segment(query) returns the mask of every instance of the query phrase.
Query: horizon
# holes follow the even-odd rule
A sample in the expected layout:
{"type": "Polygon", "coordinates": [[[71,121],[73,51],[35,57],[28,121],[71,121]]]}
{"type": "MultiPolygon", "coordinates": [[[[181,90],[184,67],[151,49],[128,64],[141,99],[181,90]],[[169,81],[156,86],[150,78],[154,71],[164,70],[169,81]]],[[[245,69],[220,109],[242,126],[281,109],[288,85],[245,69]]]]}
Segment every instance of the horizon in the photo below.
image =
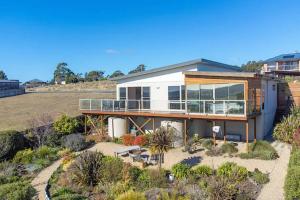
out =
{"type": "Polygon", "coordinates": [[[126,74],[140,64],[145,64],[149,69],[201,58],[232,65],[240,66],[251,60],[264,60],[282,54],[299,51],[300,39],[297,35],[299,31],[300,15],[297,9],[300,5],[300,1],[294,0],[261,1],[257,0],[251,1],[199,1],[193,0],[185,2],[179,1],[165,1],[151,0],[125,2],[121,1],[111,1],[107,2],[90,0],[83,3],[68,1],[61,2],[56,0],[42,2],[32,0],[25,2],[0,2],[0,69],[6,73],[9,79],[17,79],[23,82],[34,79],[50,81],[57,64],[61,62],[67,62],[70,69],[76,73],[83,73],[94,70],[102,70],[107,75],[119,69],[126,74]]]}

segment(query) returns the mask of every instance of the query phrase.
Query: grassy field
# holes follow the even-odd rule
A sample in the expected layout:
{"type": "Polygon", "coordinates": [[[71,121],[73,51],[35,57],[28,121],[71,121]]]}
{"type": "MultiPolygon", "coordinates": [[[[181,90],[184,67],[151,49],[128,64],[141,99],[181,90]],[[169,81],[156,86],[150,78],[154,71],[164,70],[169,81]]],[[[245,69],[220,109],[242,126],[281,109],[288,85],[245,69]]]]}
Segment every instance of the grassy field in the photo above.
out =
{"type": "Polygon", "coordinates": [[[44,113],[48,113],[55,118],[60,115],[64,113],[69,114],[67,115],[75,116],[80,114],[78,106],[80,98],[111,98],[115,97],[111,94],[104,94],[90,93],[84,92],[86,93],[75,92],[77,93],[31,93],[18,96],[4,98],[0,98],[0,130],[8,130],[12,129],[17,130],[23,130],[27,128],[29,123],[27,122],[31,119],[44,113]]]}

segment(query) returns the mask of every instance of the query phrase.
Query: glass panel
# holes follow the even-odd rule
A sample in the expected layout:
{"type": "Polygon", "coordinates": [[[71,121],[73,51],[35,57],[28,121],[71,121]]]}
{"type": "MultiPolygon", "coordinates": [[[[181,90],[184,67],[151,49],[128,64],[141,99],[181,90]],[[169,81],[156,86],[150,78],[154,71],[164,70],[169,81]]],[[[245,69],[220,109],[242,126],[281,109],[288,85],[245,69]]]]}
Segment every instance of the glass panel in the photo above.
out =
{"type": "Polygon", "coordinates": [[[120,87],[119,89],[119,93],[120,99],[126,99],[126,88],[124,87],[120,87]]]}
{"type": "Polygon", "coordinates": [[[198,101],[187,101],[187,108],[188,112],[195,113],[199,113],[200,111],[200,102],[198,101]]]}
{"type": "Polygon", "coordinates": [[[150,109],[150,100],[145,100],[145,98],[142,102],[142,108],[145,109],[150,109]]]}
{"type": "Polygon", "coordinates": [[[91,109],[94,110],[101,110],[101,100],[93,99],[91,99],[91,109]]]}
{"type": "Polygon", "coordinates": [[[216,101],[215,104],[215,114],[224,114],[224,101],[216,101]]]}
{"type": "Polygon", "coordinates": [[[169,105],[169,109],[170,109],[180,110],[181,108],[180,107],[180,103],[181,105],[180,101],[172,101],[174,102],[171,101],[169,105]]]}
{"type": "Polygon", "coordinates": [[[113,101],[111,100],[102,100],[102,110],[108,111],[113,110],[113,101]]]}
{"type": "Polygon", "coordinates": [[[187,99],[190,100],[199,100],[200,94],[200,90],[198,89],[200,89],[199,85],[187,85],[187,99]]]}
{"type": "Polygon", "coordinates": [[[230,85],[229,86],[229,100],[244,100],[244,84],[232,84],[230,85]]]}
{"type": "Polygon", "coordinates": [[[214,88],[212,84],[210,85],[201,85],[200,88],[201,88],[200,95],[200,100],[213,100],[213,92],[214,88]]]}
{"type": "Polygon", "coordinates": [[[142,97],[145,98],[150,98],[150,87],[143,87],[143,93],[142,97]]]}
{"type": "Polygon", "coordinates": [[[129,100],[128,103],[128,109],[130,109],[135,110],[140,109],[140,105],[139,102],[141,101],[129,100]]]}
{"type": "Polygon", "coordinates": [[[185,87],[183,84],[181,87],[181,100],[185,100],[185,87]]]}
{"type": "Polygon", "coordinates": [[[207,101],[203,102],[205,103],[205,113],[212,114],[213,114],[213,109],[214,105],[213,101],[207,101]]]}
{"type": "Polygon", "coordinates": [[[168,100],[180,100],[180,86],[168,86],[168,100]]]}
{"type": "Polygon", "coordinates": [[[244,102],[238,102],[232,101],[228,101],[227,104],[227,113],[230,114],[244,114],[244,102]]]}
{"type": "Polygon", "coordinates": [[[228,91],[228,84],[218,84],[216,85],[215,86],[215,100],[228,100],[229,96],[228,91]]]}

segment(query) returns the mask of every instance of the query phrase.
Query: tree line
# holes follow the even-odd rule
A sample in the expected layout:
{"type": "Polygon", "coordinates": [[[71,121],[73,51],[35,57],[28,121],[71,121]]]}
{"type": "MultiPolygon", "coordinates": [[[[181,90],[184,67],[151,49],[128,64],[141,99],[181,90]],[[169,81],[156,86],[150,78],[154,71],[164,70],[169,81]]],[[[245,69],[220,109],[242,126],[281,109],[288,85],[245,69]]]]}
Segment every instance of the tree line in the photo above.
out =
{"type": "MultiPolygon", "coordinates": [[[[102,70],[94,70],[87,72],[84,74],[80,73],[76,73],[72,71],[67,63],[63,62],[59,63],[58,64],[54,72],[52,80],[49,82],[52,84],[65,82],[66,84],[70,83],[85,82],[97,81],[102,80],[106,80],[110,78],[113,78],[126,75],[120,70],[117,70],[113,72],[113,73],[109,75],[105,75],[105,72],[102,70]]],[[[263,64],[259,61],[249,61],[245,64],[241,64],[241,70],[247,72],[259,72],[261,69],[263,64]]],[[[141,72],[146,70],[146,66],[144,64],[140,64],[135,68],[127,73],[130,74],[141,72]]],[[[8,78],[4,71],[0,69],[0,80],[7,80],[8,78]]]]}

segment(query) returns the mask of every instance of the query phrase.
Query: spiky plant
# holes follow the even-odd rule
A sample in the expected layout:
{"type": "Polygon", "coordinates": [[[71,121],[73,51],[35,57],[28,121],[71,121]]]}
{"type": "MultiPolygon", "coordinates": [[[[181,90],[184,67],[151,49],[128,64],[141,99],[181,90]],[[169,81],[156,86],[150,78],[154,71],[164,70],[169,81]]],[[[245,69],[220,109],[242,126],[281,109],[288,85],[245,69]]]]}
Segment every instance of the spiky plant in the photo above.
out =
{"type": "Polygon", "coordinates": [[[172,146],[173,140],[173,129],[170,127],[160,127],[154,132],[150,139],[150,148],[151,152],[155,153],[159,155],[159,161],[158,165],[160,169],[161,168],[162,162],[162,157],[166,151],[167,152],[172,146]]]}
{"type": "Polygon", "coordinates": [[[103,166],[103,160],[104,156],[101,152],[97,152],[85,151],[86,152],[82,153],[70,167],[73,176],[72,179],[77,185],[82,186],[96,186],[101,180],[101,170],[103,166]]]}

